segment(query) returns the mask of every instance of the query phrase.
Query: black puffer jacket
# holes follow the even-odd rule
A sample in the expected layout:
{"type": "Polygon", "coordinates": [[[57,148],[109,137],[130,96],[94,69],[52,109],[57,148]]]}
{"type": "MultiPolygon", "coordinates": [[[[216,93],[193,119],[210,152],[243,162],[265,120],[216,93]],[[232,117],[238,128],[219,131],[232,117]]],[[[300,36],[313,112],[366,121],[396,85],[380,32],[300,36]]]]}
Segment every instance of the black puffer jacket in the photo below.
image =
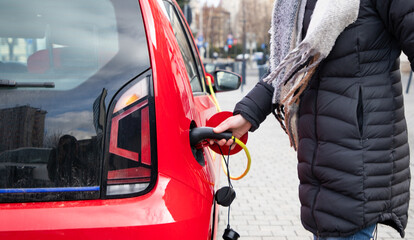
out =
{"type": "MultiPolygon", "coordinates": [[[[304,227],[317,235],[324,237],[334,237],[350,235],[372,224],[381,223],[394,227],[403,237],[407,221],[410,182],[409,151],[403,103],[402,86],[400,81],[399,58],[402,49],[414,67],[414,1],[394,0],[362,0],[358,19],[341,34],[329,56],[322,63],[301,100],[298,123],[299,138],[298,155],[298,171],[300,182],[301,217],[304,227]]],[[[237,104],[234,113],[240,113],[253,124],[252,130],[256,129],[271,111],[272,107],[271,100],[273,88],[261,81],[242,101],[237,104]]],[[[304,24],[305,30],[308,25],[316,0],[309,0],[304,24]]]]}

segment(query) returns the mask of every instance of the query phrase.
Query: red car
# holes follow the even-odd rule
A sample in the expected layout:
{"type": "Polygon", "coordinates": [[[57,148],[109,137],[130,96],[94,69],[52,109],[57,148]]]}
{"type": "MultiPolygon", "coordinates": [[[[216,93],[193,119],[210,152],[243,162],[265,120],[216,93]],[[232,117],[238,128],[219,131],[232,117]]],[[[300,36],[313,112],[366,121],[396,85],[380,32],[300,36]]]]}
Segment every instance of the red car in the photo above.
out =
{"type": "MultiPolygon", "coordinates": [[[[217,224],[217,208],[213,197],[218,187],[219,160],[213,159],[208,148],[197,148],[190,145],[189,132],[191,128],[205,126],[207,120],[217,111],[207,91],[205,73],[190,31],[177,4],[170,0],[18,0],[5,0],[0,3],[0,238],[9,240],[108,239],[215,239],[217,224]]],[[[216,90],[234,90],[240,86],[240,77],[221,70],[216,75],[216,90]]]]}

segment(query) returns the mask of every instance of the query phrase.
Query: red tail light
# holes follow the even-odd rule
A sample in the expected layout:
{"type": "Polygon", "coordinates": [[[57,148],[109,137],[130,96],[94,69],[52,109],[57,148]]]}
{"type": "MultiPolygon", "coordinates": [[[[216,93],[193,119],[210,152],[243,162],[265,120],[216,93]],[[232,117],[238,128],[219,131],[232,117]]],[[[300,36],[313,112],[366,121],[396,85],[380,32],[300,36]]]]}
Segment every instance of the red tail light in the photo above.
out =
{"type": "Polygon", "coordinates": [[[122,93],[113,108],[112,116],[110,118],[110,129],[108,151],[106,161],[106,196],[133,195],[137,195],[148,190],[155,177],[155,168],[153,160],[151,136],[153,119],[150,118],[152,108],[151,99],[149,92],[149,77],[142,79],[122,93]]]}

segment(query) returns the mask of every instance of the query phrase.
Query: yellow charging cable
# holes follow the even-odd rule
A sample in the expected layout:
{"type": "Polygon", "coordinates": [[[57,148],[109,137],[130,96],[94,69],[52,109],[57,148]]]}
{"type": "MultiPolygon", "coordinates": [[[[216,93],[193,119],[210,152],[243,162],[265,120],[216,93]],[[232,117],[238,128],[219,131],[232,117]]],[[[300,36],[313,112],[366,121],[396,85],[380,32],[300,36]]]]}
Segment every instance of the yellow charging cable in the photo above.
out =
{"type": "MultiPolygon", "coordinates": [[[[232,138],[235,142],[237,144],[242,147],[245,152],[248,162],[247,166],[244,172],[238,177],[234,177],[230,176],[231,179],[234,180],[239,180],[245,177],[249,171],[251,166],[251,157],[249,152],[245,144],[241,141],[233,136],[232,138]]],[[[222,168],[226,175],[228,175],[225,161],[224,156],[222,156],[222,168]]]]}
{"type": "Polygon", "coordinates": [[[214,92],[212,85],[211,78],[210,76],[206,76],[209,89],[211,94],[212,100],[215,105],[218,112],[221,112],[221,109],[217,99],[214,92]]]}
{"type": "MultiPolygon", "coordinates": [[[[233,136],[232,137],[232,138],[236,144],[238,144],[245,152],[247,159],[248,160],[246,169],[240,176],[236,177],[234,177],[230,175],[230,179],[235,180],[239,180],[245,177],[249,171],[251,166],[251,157],[249,152],[245,144],[237,138],[233,136]]],[[[212,100],[215,105],[218,112],[221,112],[221,109],[217,99],[214,92],[212,85],[211,80],[209,76],[206,76],[209,89],[211,93],[212,100]]],[[[224,173],[228,176],[228,173],[226,169],[226,165],[224,156],[222,156],[222,160],[221,162],[224,173]]]]}

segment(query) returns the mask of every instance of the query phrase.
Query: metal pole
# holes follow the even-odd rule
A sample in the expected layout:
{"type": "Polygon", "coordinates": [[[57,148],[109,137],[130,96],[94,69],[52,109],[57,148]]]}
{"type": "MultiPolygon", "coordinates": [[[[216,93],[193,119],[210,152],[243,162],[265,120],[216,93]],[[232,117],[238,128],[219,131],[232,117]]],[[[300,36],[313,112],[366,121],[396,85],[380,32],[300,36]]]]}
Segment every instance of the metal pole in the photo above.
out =
{"type": "Polygon", "coordinates": [[[243,93],[243,85],[247,84],[246,83],[246,60],[245,58],[247,45],[246,36],[246,25],[245,0],[242,1],[243,13],[243,51],[242,56],[243,54],[242,73],[242,81],[241,90],[243,93]]]}
{"type": "MultiPolygon", "coordinates": [[[[202,37],[203,41],[203,45],[204,45],[205,39],[204,40],[203,25],[203,17],[204,19],[203,12],[203,6],[200,0],[199,1],[199,17],[198,36],[197,35],[198,42],[200,38],[199,37],[202,37]]],[[[203,62],[205,58],[204,55],[204,46],[202,46],[199,42],[198,44],[199,50],[201,57],[201,58],[203,62]]]]}
{"type": "Polygon", "coordinates": [[[199,20],[199,34],[202,35],[203,35],[203,7],[201,3],[201,1],[199,7],[200,7],[199,20]]]}
{"type": "Polygon", "coordinates": [[[410,71],[410,73],[407,85],[406,93],[408,94],[411,82],[413,74],[413,71],[410,71]]]}

